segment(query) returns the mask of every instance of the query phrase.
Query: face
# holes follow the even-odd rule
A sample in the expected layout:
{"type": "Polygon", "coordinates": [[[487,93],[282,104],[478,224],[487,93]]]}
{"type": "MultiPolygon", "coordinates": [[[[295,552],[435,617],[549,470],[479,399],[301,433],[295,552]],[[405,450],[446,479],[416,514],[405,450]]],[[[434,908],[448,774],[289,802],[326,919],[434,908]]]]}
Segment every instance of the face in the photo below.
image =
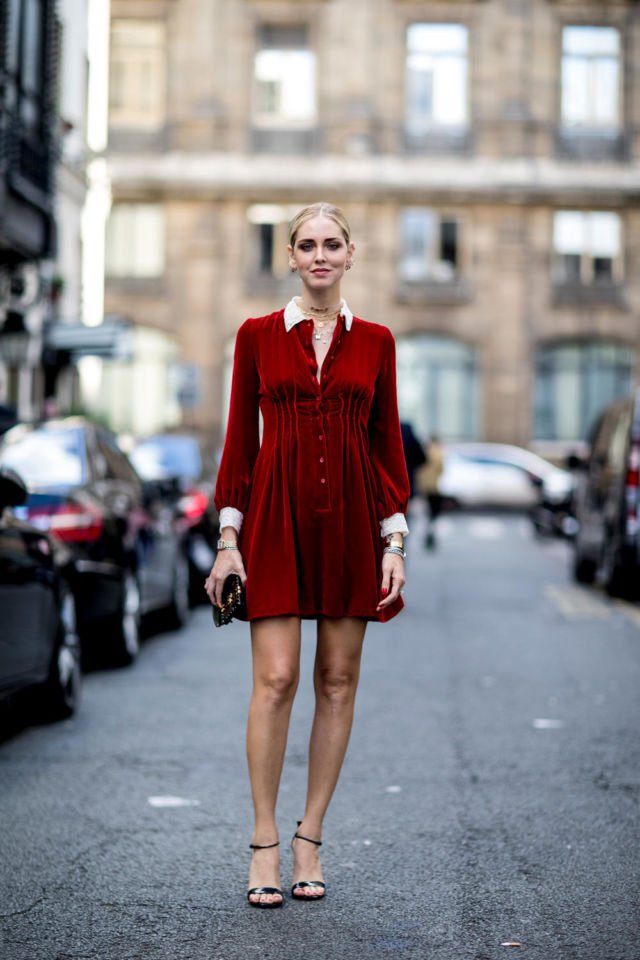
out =
{"type": "Polygon", "coordinates": [[[295,266],[304,285],[309,289],[314,291],[327,290],[339,284],[347,265],[351,263],[354,250],[353,243],[347,244],[340,228],[331,218],[321,216],[305,221],[298,230],[293,247],[288,248],[291,266],[295,266]]]}

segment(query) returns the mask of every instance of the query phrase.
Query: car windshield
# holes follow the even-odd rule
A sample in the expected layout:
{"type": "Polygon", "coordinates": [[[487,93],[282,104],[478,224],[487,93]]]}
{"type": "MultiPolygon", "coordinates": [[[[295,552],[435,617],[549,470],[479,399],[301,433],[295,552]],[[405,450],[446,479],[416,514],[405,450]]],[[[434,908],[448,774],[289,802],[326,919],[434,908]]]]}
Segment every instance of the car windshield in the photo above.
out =
{"type": "Polygon", "coordinates": [[[154,480],[178,477],[185,477],[196,480],[203,470],[197,441],[190,437],[158,437],[145,440],[137,444],[130,454],[130,458],[141,477],[146,480],[154,480]]]}
{"type": "Polygon", "coordinates": [[[86,458],[82,431],[74,429],[57,430],[47,428],[26,432],[19,427],[5,435],[4,444],[0,453],[0,463],[13,469],[18,472],[30,489],[75,486],[84,483],[87,473],[86,458]]]}

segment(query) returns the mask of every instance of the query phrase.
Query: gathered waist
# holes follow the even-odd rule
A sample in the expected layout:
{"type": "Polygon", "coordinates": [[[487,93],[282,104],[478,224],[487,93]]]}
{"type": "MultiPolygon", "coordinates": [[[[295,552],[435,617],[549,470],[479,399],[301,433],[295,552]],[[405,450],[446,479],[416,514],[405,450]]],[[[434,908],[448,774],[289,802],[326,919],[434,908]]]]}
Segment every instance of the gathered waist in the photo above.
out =
{"type": "Polygon", "coordinates": [[[287,422],[292,424],[297,421],[304,422],[314,421],[320,418],[327,419],[341,418],[356,423],[366,423],[369,412],[369,405],[365,398],[359,400],[351,398],[346,400],[340,397],[319,397],[297,399],[293,402],[284,402],[262,397],[261,406],[265,429],[271,426],[276,427],[277,423],[287,422]]]}

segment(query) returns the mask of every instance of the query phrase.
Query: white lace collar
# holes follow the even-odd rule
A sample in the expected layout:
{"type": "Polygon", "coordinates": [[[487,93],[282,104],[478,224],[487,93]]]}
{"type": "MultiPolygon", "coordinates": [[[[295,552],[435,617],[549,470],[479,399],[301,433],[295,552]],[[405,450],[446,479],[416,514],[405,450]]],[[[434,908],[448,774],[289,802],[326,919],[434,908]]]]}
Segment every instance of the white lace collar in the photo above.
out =
{"type": "MultiPolygon", "coordinates": [[[[286,331],[289,332],[296,324],[305,319],[305,317],[298,306],[295,298],[292,298],[286,306],[284,313],[284,319],[286,331]]],[[[343,297],[341,301],[340,312],[345,321],[345,327],[348,332],[351,328],[353,319],[353,315],[343,297]]]]}

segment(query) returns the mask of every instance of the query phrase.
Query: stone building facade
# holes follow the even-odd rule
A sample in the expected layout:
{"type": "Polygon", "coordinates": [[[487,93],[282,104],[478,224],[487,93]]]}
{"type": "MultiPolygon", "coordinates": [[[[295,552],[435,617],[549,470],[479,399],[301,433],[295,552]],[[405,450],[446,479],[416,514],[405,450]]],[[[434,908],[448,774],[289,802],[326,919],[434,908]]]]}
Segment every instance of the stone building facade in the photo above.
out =
{"type": "Polygon", "coordinates": [[[41,366],[44,327],[48,315],[51,266],[56,250],[57,219],[56,200],[57,161],[60,145],[56,107],[56,92],[59,88],[60,21],[53,0],[32,4],[16,0],[10,4],[0,4],[0,430],[6,429],[17,418],[31,418],[40,407],[43,393],[41,366]]]}
{"type": "Polygon", "coordinates": [[[397,339],[400,410],[423,434],[513,442],[556,454],[583,437],[600,407],[628,390],[639,374],[640,338],[640,4],[632,0],[601,3],[566,0],[111,0],[110,103],[108,163],[113,201],[107,236],[106,308],[177,338],[186,423],[220,440],[234,333],[242,320],[282,306],[296,289],[286,259],[286,223],[294,209],[321,198],[341,204],[351,221],[357,247],[355,267],[345,280],[344,293],[355,314],[389,325],[397,339]]]}

